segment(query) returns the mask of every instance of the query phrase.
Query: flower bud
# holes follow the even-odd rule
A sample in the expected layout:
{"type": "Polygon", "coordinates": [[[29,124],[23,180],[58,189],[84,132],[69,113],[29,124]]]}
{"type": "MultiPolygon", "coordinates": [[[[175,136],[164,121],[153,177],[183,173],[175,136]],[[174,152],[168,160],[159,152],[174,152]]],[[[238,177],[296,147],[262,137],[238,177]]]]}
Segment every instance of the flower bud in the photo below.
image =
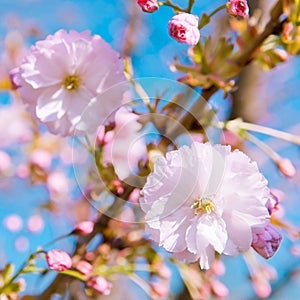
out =
{"type": "Polygon", "coordinates": [[[63,271],[71,268],[72,264],[72,260],[70,256],[65,252],[61,250],[55,249],[56,250],[51,250],[46,253],[46,257],[47,263],[49,268],[56,271],[63,271]]]}
{"type": "Polygon", "coordinates": [[[211,284],[212,291],[214,295],[218,298],[222,298],[222,299],[228,296],[229,292],[228,288],[221,282],[220,281],[214,280],[211,284]]]}
{"type": "Polygon", "coordinates": [[[137,4],[141,7],[144,12],[150,13],[154,12],[159,9],[158,1],[156,0],[137,0],[137,4]]]}
{"type": "Polygon", "coordinates": [[[92,288],[99,293],[105,295],[109,295],[112,287],[112,284],[105,279],[104,277],[100,276],[93,276],[86,282],[87,286],[92,288]]]}
{"type": "Polygon", "coordinates": [[[281,158],[276,161],[276,164],[280,172],[285,176],[289,178],[293,177],[296,173],[296,170],[292,163],[289,159],[281,158]]]}
{"type": "Polygon", "coordinates": [[[270,224],[268,224],[263,228],[254,228],[252,234],[253,235],[252,246],[257,253],[259,254],[263,257],[267,259],[271,258],[275,253],[279,247],[282,239],[281,233],[278,231],[276,227],[270,224]]]}
{"type": "Polygon", "coordinates": [[[19,88],[20,88],[20,83],[18,79],[19,74],[20,70],[19,68],[16,68],[12,69],[9,73],[9,75],[11,87],[14,91],[15,90],[19,88]]]}
{"type": "Polygon", "coordinates": [[[187,13],[180,13],[176,15],[168,22],[168,28],[170,36],[179,42],[184,44],[193,45],[193,46],[197,44],[200,38],[200,33],[198,27],[198,17],[194,15],[187,13]]]}
{"type": "Polygon", "coordinates": [[[227,3],[227,9],[229,14],[233,16],[238,16],[245,17],[249,16],[249,8],[246,0],[229,0],[227,3]]]}
{"type": "Polygon", "coordinates": [[[76,268],[76,269],[80,271],[82,274],[87,275],[91,273],[93,268],[93,266],[89,263],[87,261],[81,260],[77,263],[76,268]]]}
{"type": "Polygon", "coordinates": [[[91,233],[94,229],[94,223],[91,221],[83,221],[79,223],[75,226],[73,233],[74,231],[74,234],[83,235],[87,235],[91,233]]]}

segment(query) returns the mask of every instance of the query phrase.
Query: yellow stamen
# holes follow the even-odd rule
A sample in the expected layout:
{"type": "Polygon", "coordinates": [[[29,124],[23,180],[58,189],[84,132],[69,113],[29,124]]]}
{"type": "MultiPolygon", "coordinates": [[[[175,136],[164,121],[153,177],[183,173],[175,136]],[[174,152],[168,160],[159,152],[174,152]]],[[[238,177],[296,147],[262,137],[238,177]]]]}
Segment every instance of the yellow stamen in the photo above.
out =
{"type": "Polygon", "coordinates": [[[77,90],[80,84],[80,77],[77,75],[69,75],[64,79],[63,84],[64,88],[69,91],[77,90]]]}
{"type": "Polygon", "coordinates": [[[203,213],[210,214],[215,208],[214,204],[210,199],[210,197],[203,197],[205,198],[200,198],[196,200],[195,201],[191,207],[192,208],[194,209],[194,215],[196,216],[200,213],[205,214],[203,213]]]}

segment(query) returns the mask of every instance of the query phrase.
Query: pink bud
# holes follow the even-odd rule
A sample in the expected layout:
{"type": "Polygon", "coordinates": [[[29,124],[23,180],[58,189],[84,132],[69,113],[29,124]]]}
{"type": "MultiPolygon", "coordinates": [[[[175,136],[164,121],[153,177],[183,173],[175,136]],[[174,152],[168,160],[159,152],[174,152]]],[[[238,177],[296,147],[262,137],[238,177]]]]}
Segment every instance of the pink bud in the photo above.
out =
{"type": "Polygon", "coordinates": [[[176,15],[168,22],[168,28],[170,36],[179,42],[182,43],[190,45],[196,45],[198,42],[200,38],[200,33],[198,27],[198,17],[194,15],[187,13],[180,13],[176,15]]]}
{"type": "Polygon", "coordinates": [[[253,229],[252,236],[253,234],[252,246],[256,252],[262,256],[263,257],[267,259],[271,258],[275,253],[279,247],[282,239],[281,233],[278,231],[276,227],[270,224],[267,224],[264,228],[260,228],[258,227],[253,229]]]}
{"type": "Polygon", "coordinates": [[[132,204],[137,204],[139,200],[140,196],[140,189],[136,188],[135,188],[129,196],[129,202],[134,203],[132,204]]]}
{"type": "Polygon", "coordinates": [[[9,72],[9,75],[12,89],[15,90],[19,88],[20,87],[19,78],[18,80],[19,72],[20,72],[19,68],[15,68],[13,69],[9,72]]]}
{"type": "Polygon", "coordinates": [[[156,0],[137,0],[137,4],[141,7],[144,12],[150,13],[154,12],[159,9],[158,1],[156,0]]]}
{"type": "Polygon", "coordinates": [[[87,275],[91,273],[93,268],[93,266],[89,263],[87,261],[81,260],[77,263],[76,268],[76,269],[80,271],[82,274],[87,275]]]}
{"type": "Polygon", "coordinates": [[[227,3],[227,9],[229,14],[235,16],[247,17],[249,14],[249,8],[246,0],[229,0],[227,3]]]}
{"type": "Polygon", "coordinates": [[[27,225],[28,228],[30,232],[37,233],[42,231],[44,227],[44,222],[43,218],[39,215],[32,215],[29,219],[27,225]]]}
{"type": "Polygon", "coordinates": [[[75,226],[74,231],[75,234],[83,235],[87,235],[91,233],[94,229],[94,223],[91,221],[82,221],[75,226]]]}
{"type": "Polygon", "coordinates": [[[112,287],[112,284],[105,279],[104,277],[100,276],[93,276],[88,280],[86,284],[90,287],[92,288],[99,293],[105,295],[109,295],[112,287]]]}
{"type": "Polygon", "coordinates": [[[163,281],[159,281],[161,282],[156,282],[150,283],[151,288],[152,288],[154,294],[153,297],[154,299],[156,295],[157,296],[160,298],[166,298],[168,296],[169,292],[169,286],[163,281]]]}
{"type": "Polygon", "coordinates": [[[72,264],[72,260],[70,256],[65,252],[61,250],[55,249],[57,250],[50,250],[50,251],[46,253],[46,257],[47,263],[49,268],[56,271],[63,271],[71,268],[72,264]]]}
{"type": "Polygon", "coordinates": [[[213,294],[219,298],[224,298],[228,296],[229,292],[228,288],[221,282],[216,280],[211,283],[212,292],[215,293],[213,294]]]}
{"type": "Polygon", "coordinates": [[[269,282],[265,279],[260,277],[256,278],[257,277],[253,278],[252,282],[256,295],[260,298],[267,298],[271,295],[272,289],[269,282]]]}
{"type": "Polygon", "coordinates": [[[97,134],[96,139],[97,144],[100,145],[103,143],[105,134],[105,127],[102,125],[100,125],[97,130],[97,134]]]}
{"type": "Polygon", "coordinates": [[[279,158],[276,162],[276,164],[280,172],[285,176],[289,178],[293,177],[296,173],[296,170],[292,163],[289,159],[281,158],[279,158]]]}

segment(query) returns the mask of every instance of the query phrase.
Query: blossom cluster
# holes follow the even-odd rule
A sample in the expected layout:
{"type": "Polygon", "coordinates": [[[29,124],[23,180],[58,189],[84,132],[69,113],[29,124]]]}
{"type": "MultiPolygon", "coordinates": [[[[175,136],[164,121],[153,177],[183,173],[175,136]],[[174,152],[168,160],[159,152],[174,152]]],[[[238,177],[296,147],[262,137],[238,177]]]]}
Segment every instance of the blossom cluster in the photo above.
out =
{"type": "MultiPolygon", "coordinates": [[[[246,0],[229,0],[211,13],[198,16],[192,13],[194,1],[188,1],[186,9],[170,1],[136,0],[137,4],[144,12],[153,13],[161,6],[170,6],[175,13],[165,27],[171,37],[180,43],[192,46],[187,52],[192,65],[181,66],[176,59],[170,70],[183,72],[173,97],[171,83],[164,84],[159,78],[160,88],[152,81],[144,87],[135,79],[130,57],[123,57],[98,35],[92,35],[90,31],[60,30],[37,42],[27,51],[22,43],[10,52],[12,58],[0,84],[11,92],[13,104],[0,110],[0,126],[3,130],[0,143],[0,177],[5,179],[14,176],[30,185],[44,185],[47,201],[37,208],[58,215],[63,211],[63,217],[75,223],[74,227],[65,234],[37,249],[17,272],[13,272],[9,263],[0,271],[0,293],[7,299],[15,299],[24,288],[19,276],[32,272],[47,273],[50,269],[70,278],[70,282],[79,280],[87,296],[110,295],[118,286],[124,274],[140,286],[153,300],[170,297],[171,272],[167,264],[175,263],[193,299],[225,298],[230,290],[218,279],[226,272],[222,257],[241,255],[248,266],[253,287],[258,297],[268,297],[272,291],[269,281],[276,279],[276,271],[256,261],[273,257],[280,247],[282,240],[281,226],[292,238],[299,239],[299,230],[283,220],[284,214],[280,191],[271,188],[255,161],[245,154],[243,140],[248,139],[268,154],[280,173],[290,179],[298,174],[292,162],[258,139],[251,132],[263,133],[299,145],[300,140],[298,136],[243,121],[239,118],[225,121],[217,121],[217,109],[210,107],[209,99],[221,88],[226,98],[233,89],[235,77],[254,59],[273,65],[274,51],[268,48],[268,37],[249,16],[249,8],[246,0]],[[237,37],[234,44],[221,36],[215,49],[211,37],[200,40],[203,34],[200,30],[208,24],[213,16],[223,9],[227,10],[229,22],[237,37]],[[210,141],[210,128],[219,128],[223,134],[220,144],[210,141]],[[75,247],[66,251],[52,244],[68,238],[75,247]],[[23,162],[13,163],[15,147],[20,144],[23,162]],[[38,269],[36,261],[41,257],[46,268],[38,269]],[[183,83],[188,83],[188,93],[182,93],[183,83]],[[139,276],[140,271],[147,273],[147,281],[139,276]],[[75,172],[75,178],[67,177],[70,172],[75,172]],[[149,94],[152,87],[156,95],[149,94]]],[[[279,30],[284,9],[289,25],[295,21],[287,2],[276,17],[276,5],[266,29],[269,36],[279,30]]],[[[33,234],[41,233],[47,226],[40,214],[36,213],[28,219],[26,227],[33,234]]],[[[20,233],[24,223],[18,214],[12,214],[3,220],[6,229],[13,233],[20,233]]],[[[288,25],[284,23],[282,39],[287,41],[288,25]]],[[[128,35],[136,29],[133,21],[128,35]]],[[[22,240],[18,240],[18,249],[23,247],[22,240]]]]}

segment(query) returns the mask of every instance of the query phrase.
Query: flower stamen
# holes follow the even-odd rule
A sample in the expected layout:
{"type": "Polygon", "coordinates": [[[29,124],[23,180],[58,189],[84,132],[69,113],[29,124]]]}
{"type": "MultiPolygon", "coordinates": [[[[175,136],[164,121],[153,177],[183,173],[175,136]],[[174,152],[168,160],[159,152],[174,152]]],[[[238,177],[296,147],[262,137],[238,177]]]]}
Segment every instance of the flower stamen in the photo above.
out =
{"type": "Polygon", "coordinates": [[[199,213],[204,214],[210,214],[215,208],[214,204],[211,200],[211,197],[207,196],[209,197],[207,197],[196,199],[191,207],[192,208],[194,209],[194,214],[196,217],[199,213]]]}
{"type": "Polygon", "coordinates": [[[69,91],[77,90],[80,84],[80,77],[77,75],[69,75],[64,79],[63,84],[64,88],[69,91]]]}

